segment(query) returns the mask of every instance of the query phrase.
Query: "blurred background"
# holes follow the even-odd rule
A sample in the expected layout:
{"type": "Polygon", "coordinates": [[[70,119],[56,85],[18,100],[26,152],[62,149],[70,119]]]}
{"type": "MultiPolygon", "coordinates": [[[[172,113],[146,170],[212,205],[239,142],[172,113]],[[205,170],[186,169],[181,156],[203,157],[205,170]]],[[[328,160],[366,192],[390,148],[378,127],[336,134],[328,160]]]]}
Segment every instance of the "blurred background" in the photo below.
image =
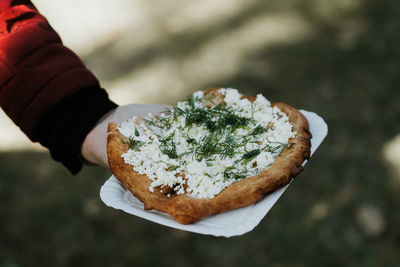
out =
{"type": "Polygon", "coordinates": [[[268,266],[399,266],[400,234],[400,118],[399,68],[400,58],[400,7],[396,0],[269,0],[169,0],[73,0],[67,1],[33,0],[37,7],[61,36],[65,44],[78,54],[99,79],[117,104],[140,103],[172,104],[196,90],[219,86],[229,86],[251,95],[262,93],[272,101],[283,101],[295,107],[317,112],[329,125],[328,136],[309,162],[304,172],[296,179],[269,213],[253,231],[242,236],[226,239],[184,232],[158,225],[105,206],[99,198],[100,187],[110,175],[109,171],[89,166],[74,177],[37,144],[32,144],[1,112],[0,121],[0,267],[33,266],[268,266]]]}

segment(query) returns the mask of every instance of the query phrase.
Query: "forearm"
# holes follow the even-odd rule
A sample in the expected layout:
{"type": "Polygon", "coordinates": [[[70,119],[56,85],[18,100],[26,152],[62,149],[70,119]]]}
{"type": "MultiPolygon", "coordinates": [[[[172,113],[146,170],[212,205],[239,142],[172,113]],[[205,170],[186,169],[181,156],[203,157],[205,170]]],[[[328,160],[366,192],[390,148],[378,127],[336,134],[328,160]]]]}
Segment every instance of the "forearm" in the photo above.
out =
{"type": "Polygon", "coordinates": [[[20,1],[2,0],[0,4],[0,105],[7,114],[32,141],[37,141],[49,148],[53,158],[63,163],[71,172],[76,173],[80,169],[82,164],[79,160],[81,144],[87,134],[104,114],[116,106],[108,97],[96,78],[85,66],[78,56],[63,45],[58,35],[51,27],[46,20],[35,8],[30,1],[20,1]]]}

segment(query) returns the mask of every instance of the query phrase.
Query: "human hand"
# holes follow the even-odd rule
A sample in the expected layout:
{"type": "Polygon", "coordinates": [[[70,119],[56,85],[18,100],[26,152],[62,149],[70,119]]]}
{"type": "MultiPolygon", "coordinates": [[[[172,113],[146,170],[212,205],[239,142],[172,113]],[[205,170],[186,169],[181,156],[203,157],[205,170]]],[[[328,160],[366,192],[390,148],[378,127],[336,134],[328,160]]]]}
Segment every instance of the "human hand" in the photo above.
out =
{"type": "Polygon", "coordinates": [[[84,141],[81,148],[81,154],[86,160],[90,162],[101,166],[108,167],[107,150],[107,130],[109,122],[121,122],[129,119],[134,116],[144,117],[150,113],[154,114],[154,115],[166,110],[167,106],[151,104],[129,104],[131,105],[120,106],[110,112],[104,116],[98,124],[89,132],[84,141]]]}

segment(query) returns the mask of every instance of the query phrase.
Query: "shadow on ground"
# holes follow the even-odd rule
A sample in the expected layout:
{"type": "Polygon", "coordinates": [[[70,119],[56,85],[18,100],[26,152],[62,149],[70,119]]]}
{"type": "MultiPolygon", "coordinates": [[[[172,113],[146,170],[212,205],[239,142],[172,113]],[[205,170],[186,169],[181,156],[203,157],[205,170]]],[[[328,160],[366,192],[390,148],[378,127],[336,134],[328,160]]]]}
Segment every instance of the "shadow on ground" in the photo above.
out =
{"type": "MultiPolygon", "coordinates": [[[[398,262],[398,252],[400,248],[400,216],[397,210],[400,205],[400,186],[393,183],[393,178],[382,158],[382,147],[400,131],[400,101],[398,68],[400,55],[399,14],[396,1],[364,1],[350,12],[341,12],[341,21],[335,20],[335,7],[328,7],[324,17],[314,10],[317,4],[325,1],[297,1],[290,7],[316,27],[313,36],[297,43],[281,44],[253,51],[247,55],[234,76],[211,84],[203,83],[204,87],[219,85],[246,89],[245,93],[252,94],[261,92],[272,100],[284,101],[294,106],[316,112],[326,119],[330,130],[328,137],[307,165],[306,170],[296,179],[271,211],[255,230],[243,236],[229,239],[208,237],[179,231],[160,226],[106,207],[101,202],[98,195],[100,186],[111,174],[98,168],[87,167],[75,178],[44,153],[18,152],[0,154],[0,266],[116,266],[135,265],[158,266],[163,265],[188,266],[395,266],[398,262]],[[263,75],[262,68],[268,68],[268,75],[263,75]],[[343,22],[347,29],[343,31],[343,22]]],[[[182,47],[173,46],[177,56],[184,56],[196,36],[179,36],[182,47]]],[[[157,59],[157,53],[165,47],[161,45],[142,57],[131,56],[138,64],[157,59]]],[[[227,27],[236,27],[234,22],[216,28],[221,31],[209,34],[223,34],[227,27]]],[[[257,12],[270,12],[271,5],[259,5],[257,12]]],[[[254,10],[252,6],[252,12],[243,11],[241,22],[251,17],[254,10]]],[[[131,61],[124,59],[122,66],[132,68],[131,61]]],[[[289,7],[275,3],[275,9],[284,9],[289,7]]],[[[208,35],[205,31],[200,38],[206,40],[208,35]]]]}

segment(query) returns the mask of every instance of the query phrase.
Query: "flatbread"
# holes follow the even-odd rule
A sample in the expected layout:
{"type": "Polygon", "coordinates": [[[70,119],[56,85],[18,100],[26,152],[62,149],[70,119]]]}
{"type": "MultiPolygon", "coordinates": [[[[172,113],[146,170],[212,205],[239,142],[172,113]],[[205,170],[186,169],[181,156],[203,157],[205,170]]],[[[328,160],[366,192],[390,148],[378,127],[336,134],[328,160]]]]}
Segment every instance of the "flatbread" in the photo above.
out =
{"type": "MultiPolygon", "coordinates": [[[[187,224],[194,223],[207,216],[246,206],[256,202],[261,199],[267,194],[286,185],[303,170],[302,163],[310,157],[311,135],[307,119],[296,109],[284,103],[272,103],[271,106],[277,106],[282,112],[286,113],[297,135],[293,138],[289,139],[289,144],[268,168],[257,175],[240,180],[231,185],[212,198],[200,199],[191,197],[184,194],[179,195],[173,194],[168,197],[165,192],[157,189],[152,192],[148,191],[152,181],[145,175],[141,175],[133,170],[133,166],[126,164],[122,156],[129,148],[126,143],[127,138],[121,135],[117,128],[117,123],[110,123],[108,126],[108,135],[107,148],[108,160],[110,169],[116,178],[136,197],[143,203],[145,210],[155,210],[167,213],[173,217],[176,221],[182,224],[187,224]]],[[[205,98],[211,105],[222,102],[221,97],[218,93],[218,88],[212,88],[205,91],[205,98]]],[[[243,96],[251,101],[255,101],[255,97],[243,96]]]]}

